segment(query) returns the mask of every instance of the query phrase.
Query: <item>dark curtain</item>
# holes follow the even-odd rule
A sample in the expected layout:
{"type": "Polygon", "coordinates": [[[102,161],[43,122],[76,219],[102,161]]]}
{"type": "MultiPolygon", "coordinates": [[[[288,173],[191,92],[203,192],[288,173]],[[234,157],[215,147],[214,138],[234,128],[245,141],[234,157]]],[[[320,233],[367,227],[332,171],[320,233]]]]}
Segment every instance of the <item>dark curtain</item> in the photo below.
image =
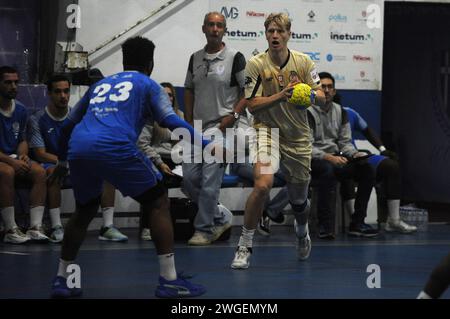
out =
{"type": "Polygon", "coordinates": [[[39,27],[38,18],[39,1],[15,0],[0,0],[0,65],[8,65],[16,68],[20,75],[21,83],[34,83],[37,79],[36,75],[38,66],[38,31],[39,27]]]}
{"type": "Polygon", "coordinates": [[[48,0],[40,0],[40,30],[39,67],[38,71],[39,77],[39,81],[41,82],[45,81],[50,74],[54,72],[55,48],[57,36],[58,22],[58,18],[60,14],[60,1],[48,0]]]}
{"type": "Polygon", "coordinates": [[[382,126],[382,138],[388,146],[399,153],[402,173],[402,186],[403,198],[408,200],[441,203],[450,203],[450,125],[449,116],[450,108],[448,95],[450,91],[450,64],[448,56],[450,52],[450,4],[428,4],[397,2],[385,2],[385,17],[383,69],[382,126]]]}

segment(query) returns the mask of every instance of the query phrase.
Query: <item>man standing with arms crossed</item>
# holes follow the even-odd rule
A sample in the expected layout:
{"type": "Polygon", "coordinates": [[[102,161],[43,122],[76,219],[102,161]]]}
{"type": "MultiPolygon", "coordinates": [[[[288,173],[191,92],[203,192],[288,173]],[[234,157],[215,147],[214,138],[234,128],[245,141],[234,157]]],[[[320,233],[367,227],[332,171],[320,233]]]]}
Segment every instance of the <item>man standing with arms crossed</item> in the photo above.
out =
{"type": "Polygon", "coordinates": [[[300,260],[306,260],[309,256],[311,248],[311,242],[308,229],[309,204],[307,197],[310,178],[311,144],[306,108],[313,103],[321,105],[325,103],[325,97],[320,88],[320,80],[314,64],[308,56],[299,52],[288,49],[287,44],[291,35],[291,22],[288,16],[282,13],[271,13],[265,21],[265,33],[269,47],[267,51],[253,57],[249,60],[245,70],[246,78],[245,96],[247,100],[247,106],[254,116],[254,127],[257,132],[257,145],[253,145],[255,158],[254,163],[254,188],[247,201],[245,211],[243,228],[234,260],[230,266],[234,269],[245,269],[249,267],[249,260],[252,254],[253,238],[258,221],[262,214],[264,204],[272,186],[274,173],[279,165],[286,178],[290,202],[295,215],[295,225],[297,253],[300,260]],[[286,102],[293,94],[294,86],[300,83],[306,83],[310,97],[307,103],[301,106],[286,102]],[[266,152],[274,146],[279,148],[279,152],[266,152]],[[279,145],[274,145],[279,138],[279,145]]]}

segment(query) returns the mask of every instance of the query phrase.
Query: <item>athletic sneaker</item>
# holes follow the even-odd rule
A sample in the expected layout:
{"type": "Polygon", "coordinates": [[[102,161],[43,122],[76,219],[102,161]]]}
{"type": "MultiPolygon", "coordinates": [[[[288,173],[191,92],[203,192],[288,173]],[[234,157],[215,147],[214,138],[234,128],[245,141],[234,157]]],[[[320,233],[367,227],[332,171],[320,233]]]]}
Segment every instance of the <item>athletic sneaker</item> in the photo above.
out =
{"type": "Polygon", "coordinates": [[[410,225],[399,219],[397,220],[389,219],[389,217],[386,223],[385,230],[386,231],[388,232],[392,232],[405,233],[403,234],[415,232],[417,231],[417,227],[413,225],[410,225]]]}
{"type": "Polygon", "coordinates": [[[122,242],[128,241],[128,237],[120,232],[119,230],[112,225],[108,227],[102,227],[100,231],[100,235],[99,235],[98,239],[103,241],[122,242]]]}
{"type": "Polygon", "coordinates": [[[294,220],[294,226],[296,238],[296,247],[298,259],[303,261],[309,258],[312,246],[310,237],[309,232],[309,227],[307,223],[306,225],[306,235],[302,237],[298,237],[297,233],[297,229],[298,225],[296,220],[294,220]]]}
{"type": "Polygon", "coordinates": [[[67,279],[61,276],[57,276],[54,280],[52,284],[52,290],[51,297],[54,298],[67,298],[80,296],[82,294],[82,290],[79,288],[68,288],[67,283],[67,279]]]}
{"type": "Polygon", "coordinates": [[[323,239],[330,240],[334,240],[335,238],[335,234],[333,232],[329,231],[322,225],[320,225],[319,228],[318,238],[323,239]]]}
{"type": "Polygon", "coordinates": [[[223,205],[219,203],[218,206],[217,204],[220,214],[221,212],[222,217],[221,222],[222,220],[223,224],[216,224],[212,229],[213,234],[211,239],[212,241],[213,242],[219,239],[227,230],[231,228],[233,219],[233,215],[231,211],[223,205]]]}
{"type": "Polygon", "coordinates": [[[233,269],[246,269],[249,267],[251,254],[252,254],[252,248],[250,247],[238,246],[237,250],[236,250],[234,259],[231,265],[232,270],[233,269]]]}
{"type": "Polygon", "coordinates": [[[159,284],[155,291],[155,296],[161,298],[185,298],[196,297],[202,295],[206,292],[206,288],[201,285],[192,283],[187,281],[187,277],[178,274],[178,278],[175,280],[169,281],[160,276],[159,279],[159,284]]]}
{"type": "Polygon", "coordinates": [[[270,218],[266,216],[262,216],[259,221],[257,227],[257,229],[260,234],[264,236],[270,236],[270,218]]]}
{"type": "Polygon", "coordinates": [[[64,230],[62,226],[61,225],[55,226],[57,227],[52,228],[52,231],[49,237],[50,242],[54,243],[58,243],[62,242],[64,235],[64,230]]]}
{"type": "Polygon", "coordinates": [[[196,231],[195,231],[192,237],[190,239],[189,238],[188,245],[199,246],[209,245],[213,242],[212,237],[212,235],[204,232],[196,231]]]}
{"type": "Polygon", "coordinates": [[[211,239],[212,243],[213,242],[219,239],[227,230],[231,228],[232,224],[229,222],[224,223],[226,224],[220,225],[215,225],[212,229],[213,233],[211,239]]]}
{"type": "Polygon", "coordinates": [[[152,240],[151,233],[149,228],[143,228],[141,232],[141,240],[147,241],[151,241],[152,240]]]}
{"type": "Polygon", "coordinates": [[[18,244],[22,244],[29,241],[30,240],[29,236],[28,236],[21,231],[18,227],[14,227],[6,232],[3,241],[6,243],[18,244]]]}
{"type": "Polygon", "coordinates": [[[364,223],[361,223],[357,224],[350,224],[348,234],[352,236],[365,237],[369,238],[372,237],[376,237],[378,234],[378,230],[377,230],[373,228],[369,225],[364,223]]]}
{"type": "Polygon", "coordinates": [[[49,240],[49,239],[45,234],[43,229],[42,226],[37,226],[30,228],[26,233],[26,235],[31,239],[29,240],[40,242],[48,242],[49,240]]]}

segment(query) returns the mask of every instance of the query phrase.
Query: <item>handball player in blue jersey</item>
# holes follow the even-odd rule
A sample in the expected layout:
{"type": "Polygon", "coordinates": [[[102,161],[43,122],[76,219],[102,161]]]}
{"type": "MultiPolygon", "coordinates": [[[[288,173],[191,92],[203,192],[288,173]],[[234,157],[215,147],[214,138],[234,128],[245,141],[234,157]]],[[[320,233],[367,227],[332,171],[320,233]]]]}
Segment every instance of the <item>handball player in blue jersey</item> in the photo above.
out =
{"type": "MultiPolygon", "coordinates": [[[[58,163],[50,180],[58,181],[60,177],[64,175],[68,160],[76,203],[76,211],[66,226],[57,276],[53,282],[52,297],[70,297],[80,295],[81,289],[68,284],[69,273],[67,267],[74,262],[85,235],[89,224],[96,214],[99,207],[103,181],[107,181],[121,191],[124,196],[130,196],[140,203],[145,214],[149,215],[151,232],[158,256],[160,268],[159,283],[155,292],[156,297],[169,298],[195,297],[203,294],[206,290],[203,286],[191,283],[184,277],[176,272],[173,249],[173,232],[167,190],[162,183],[162,175],[136,146],[137,139],[146,121],[156,121],[159,125],[170,129],[185,128],[189,130],[193,141],[196,133],[190,125],[176,115],[163,88],[149,77],[153,68],[154,43],[145,38],[135,37],[125,41],[122,45],[124,71],[103,79],[92,86],[71,112],[62,130],[58,156],[58,163]]],[[[209,143],[197,135],[204,148],[209,143]]]]}

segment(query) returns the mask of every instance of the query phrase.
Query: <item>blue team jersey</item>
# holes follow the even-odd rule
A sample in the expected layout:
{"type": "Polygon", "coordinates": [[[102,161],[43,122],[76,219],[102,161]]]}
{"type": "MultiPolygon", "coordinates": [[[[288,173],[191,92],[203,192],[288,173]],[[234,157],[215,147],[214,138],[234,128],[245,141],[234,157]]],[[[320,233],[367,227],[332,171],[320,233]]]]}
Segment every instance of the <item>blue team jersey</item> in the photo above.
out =
{"type": "MultiPolygon", "coordinates": [[[[367,129],[368,125],[366,121],[360,116],[358,112],[357,112],[351,108],[347,107],[344,107],[348,115],[348,118],[350,125],[352,133],[352,142],[356,148],[356,145],[353,137],[355,132],[359,132],[361,133],[365,130],[367,129]]],[[[368,163],[372,165],[376,169],[379,164],[380,163],[385,159],[388,157],[381,155],[373,155],[368,159],[368,163]]]]}
{"type": "Polygon", "coordinates": [[[28,115],[27,116],[27,111],[24,105],[17,101],[13,99],[13,112],[11,117],[6,116],[0,112],[0,151],[8,155],[16,154],[18,145],[26,139],[26,131],[28,115]]]}
{"type": "Polygon", "coordinates": [[[169,115],[175,115],[167,95],[160,85],[142,73],[131,71],[125,71],[106,78],[92,86],[70,113],[68,120],[78,124],[73,129],[69,143],[68,159],[92,159],[121,158],[129,156],[135,156],[139,151],[136,146],[136,142],[146,121],[160,122],[169,115]]]}
{"type": "Polygon", "coordinates": [[[65,118],[58,119],[51,116],[48,112],[47,108],[46,108],[37,112],[30,117],[30,127],[29,148],[45,148],[47,152],[51,154],[56,155],[58,151],[58,146],[59,140],[61,133],[61,129],[64,123],[65,118]]]}
{"type": "Polygon", "coordinates": [[[352,133],[352,143],[355,144],[354,141],[354,137],[353,137],[355,132],[359,132],[362,133],[368,126],[367,122],[354,110],[353,109],[348,107],[344,107],[344,108],[348,115],[348,118],[352,133]]]}

